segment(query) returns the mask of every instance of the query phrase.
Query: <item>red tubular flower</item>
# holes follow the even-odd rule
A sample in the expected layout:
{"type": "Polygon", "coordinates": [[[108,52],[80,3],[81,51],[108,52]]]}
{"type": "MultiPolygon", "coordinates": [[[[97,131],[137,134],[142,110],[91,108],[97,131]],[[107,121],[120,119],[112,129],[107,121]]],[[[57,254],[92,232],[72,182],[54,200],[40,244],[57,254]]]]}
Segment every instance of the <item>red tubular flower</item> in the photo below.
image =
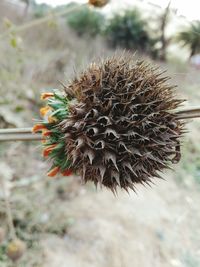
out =
{"type": "Polygon", "coordinates": [[[51,123],[55,123],[57,121],[55,117],[49,116],[48,118],[48,122],[51,123]]]}
{"type": "Polygon", "coordinates": [[[61,175],[65,176],[69,176],[73,173],[71,169],[67,169],[61,173],[63,174],[61,175]]]}
{"type": "Polygon", "coordinates": [[[44,137],[47,137],[51,135],[51,131],[46,130],[42,132],[42,136],[44,137]]]}
{"type": "Polygon", "coordinates": [[[46,93],[42,93],[41,96],[41,100],[44,100],[50,97],[53,97],[54,95],[54,93],[48,92],[44,92],[46,93]]]}
{"type": "Polygon", "coordinates": [[[48,172],[47,174],[49,177],[53,177],[59,172],[60,168],[60,167],[57,166],[55,167],[48,172]]]}
{"type": "Polygon", "coordinates": [[[40,110],[40,114],[43,118],[47,113],[47,112],[51,110],[52,109],[48,106],[44,106],[46,107],[42,107],[40,110]]]}
{"type": "Polygon", "coordinates": [[[44,157],[48,157],[48,156],[52,151],[55,147],[56,145],[57,144],[52,144],[54,145],[51,145],[47,147],[43,150],[43,155],[44,157]]]}
{"type": "Polygon", "coordinates": [[[36,133],[43,130],[47,130],[45,126],[42,124],[37,124],[33,126],[32,131],[34,133],[36,133]]]}

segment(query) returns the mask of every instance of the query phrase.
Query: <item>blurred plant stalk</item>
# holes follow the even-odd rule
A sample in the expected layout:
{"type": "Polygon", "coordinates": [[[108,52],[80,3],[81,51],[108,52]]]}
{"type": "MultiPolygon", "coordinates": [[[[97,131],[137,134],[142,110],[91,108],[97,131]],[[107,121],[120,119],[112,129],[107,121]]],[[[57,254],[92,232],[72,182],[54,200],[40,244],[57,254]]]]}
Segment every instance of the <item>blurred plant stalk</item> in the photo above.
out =
{"type": "Polygon", "coordinates": [[[32,133],[32,128],[10,128],[6,129],[0,129],[0,141],[35,141],[42,140],[42,136],[43,135],[39,134],[32,133]]]}
{"type": "Polygon", "coordinates": [[[7,31],[0,35],[0,40],[13,33],[16,33],[21,32],[25,30],[29,29],[33,27],[41,24],[48,21],[53,18],[59,17],[63,15],[67,15],[67,14],[72,12],[81,8],[85,5],[87,5],[87,3],[84,3],[84,4],[76,6],[68,7],[68,8],[55,13],[52,13],[42,18],[37,19],[33,20],[30,21],[22,25],[16,26],[11,26],[7,31]]]}
{"type": "MultiPolygon", "coordinates": [[[[42,134],[38,133],[37,134],[32,132],[32,128],[10,128],[6,129],[0,129],[0,142],[3,141],[38,141],[43,139],[42,136],[42,134]]],[[[187,108],[180,110],[175,113],[178,117],[178,119],[187,119],[200,118],[200,107],[193,107],[191,108],[187,108]]]]}
{"type": "Polygon", "coordinates": [[[178,119],[187,119],[200,118],[200,107],[198,106],[196,107],[187,108],[181,109],[182,110],[176,112],[176,113],[178,117],[178,119]]]}

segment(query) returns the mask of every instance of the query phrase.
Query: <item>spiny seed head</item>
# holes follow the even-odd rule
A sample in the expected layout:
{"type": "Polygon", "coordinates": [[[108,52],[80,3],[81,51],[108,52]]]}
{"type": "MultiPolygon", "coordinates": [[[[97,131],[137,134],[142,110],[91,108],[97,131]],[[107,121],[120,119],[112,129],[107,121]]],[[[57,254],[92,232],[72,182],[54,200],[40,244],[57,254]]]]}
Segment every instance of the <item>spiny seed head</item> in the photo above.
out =
{"type": "Polygon", "coordinates": [[[141,61],[134,62],[130,57],[115,56],[99,64],[93,64],[70,84],[65,87],[65,95],[58,97],[55,93],[55,99],[50,99],[49,105],[54,108],[53,112],[56,122],[52,124],[43,124],[52,134],[46,138],[48,147],[54,143],[58,144],[49,155],[53,160],[53,172],[63,172],[68,169],[80,174],[84,182],[93,181],[95,185],[103,185],[109,188],[114,192],[120,187],[126,190],[130,188],[134,190],[137,183],[148,184],[152,181],[152,177],[160,177],[160,172],[169,167],[170,162],[174,163],[180,160],[180,138],[183,132],[184,123],[178,119],[175,110],[183,101],[178,99],[174,96],[174,87],[167,83],[168,77],[163,77],[161,71],[141,61]]]}
{"type": "Polygon", "coordinates": [[[89,4],[94,6],[97,7],[102,7],[106,5],[109,1],[110,0],[89,0],[89,4]]]}

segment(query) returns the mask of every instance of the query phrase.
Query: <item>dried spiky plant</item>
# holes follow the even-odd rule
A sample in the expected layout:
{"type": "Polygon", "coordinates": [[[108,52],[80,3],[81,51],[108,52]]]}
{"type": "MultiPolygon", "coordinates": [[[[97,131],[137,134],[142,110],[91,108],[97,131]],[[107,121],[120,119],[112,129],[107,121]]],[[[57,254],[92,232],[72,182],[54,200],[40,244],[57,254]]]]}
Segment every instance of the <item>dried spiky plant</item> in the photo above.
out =
{"type": "Polygon", "coordinates": [[[109,1],[110,0],[89,0],[89,4],[94,6],[97,7],[102,7],[106,5],[109,1]]]}
{"type": "Polygon", "coordinates": [[[130,188],[134,190],[137,183],[148,184],[152,181],[152,177],[159,177],[163,169],[169,168],[169,164],[178,162],[180,158],[180,139],[184,131],[184,122],[179,119],[175,111],[184,100],[177,99],[174,93],[174,87],[167,83],[168,77],[163,77],[162,72],[141,61],[134,62],[130,57],[116,56],[98,64],[93,63],[88,69],[66,86],[64,94],[56,92],[43,95],[43,99],[48,97],[48,107],[41,109],[42,115],[48,114],[48,120],[34,127],[34,132],[42,129],[46,140],[45,144],[44,156],[49,156],[53,161],[53,166],[48,175],[53,176],[59,171],[65,175],[69,175],[71,171],[75,172],[81,175],[84,182],[90,181],[108,187],[114,192],[120,187],[126,190],[130,188]]]}

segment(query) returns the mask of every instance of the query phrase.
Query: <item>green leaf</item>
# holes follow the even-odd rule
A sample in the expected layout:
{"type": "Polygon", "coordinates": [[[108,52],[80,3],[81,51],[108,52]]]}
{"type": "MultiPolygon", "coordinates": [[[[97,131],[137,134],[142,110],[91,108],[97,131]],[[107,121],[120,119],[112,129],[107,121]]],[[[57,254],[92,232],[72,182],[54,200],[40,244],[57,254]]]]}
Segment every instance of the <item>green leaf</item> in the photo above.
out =
{"type": "Polygon", "coordinates": [[[12,37],[10,40],[10,44],[13,48],[17,48],[17,41],[16,37],[12,37]]]}

